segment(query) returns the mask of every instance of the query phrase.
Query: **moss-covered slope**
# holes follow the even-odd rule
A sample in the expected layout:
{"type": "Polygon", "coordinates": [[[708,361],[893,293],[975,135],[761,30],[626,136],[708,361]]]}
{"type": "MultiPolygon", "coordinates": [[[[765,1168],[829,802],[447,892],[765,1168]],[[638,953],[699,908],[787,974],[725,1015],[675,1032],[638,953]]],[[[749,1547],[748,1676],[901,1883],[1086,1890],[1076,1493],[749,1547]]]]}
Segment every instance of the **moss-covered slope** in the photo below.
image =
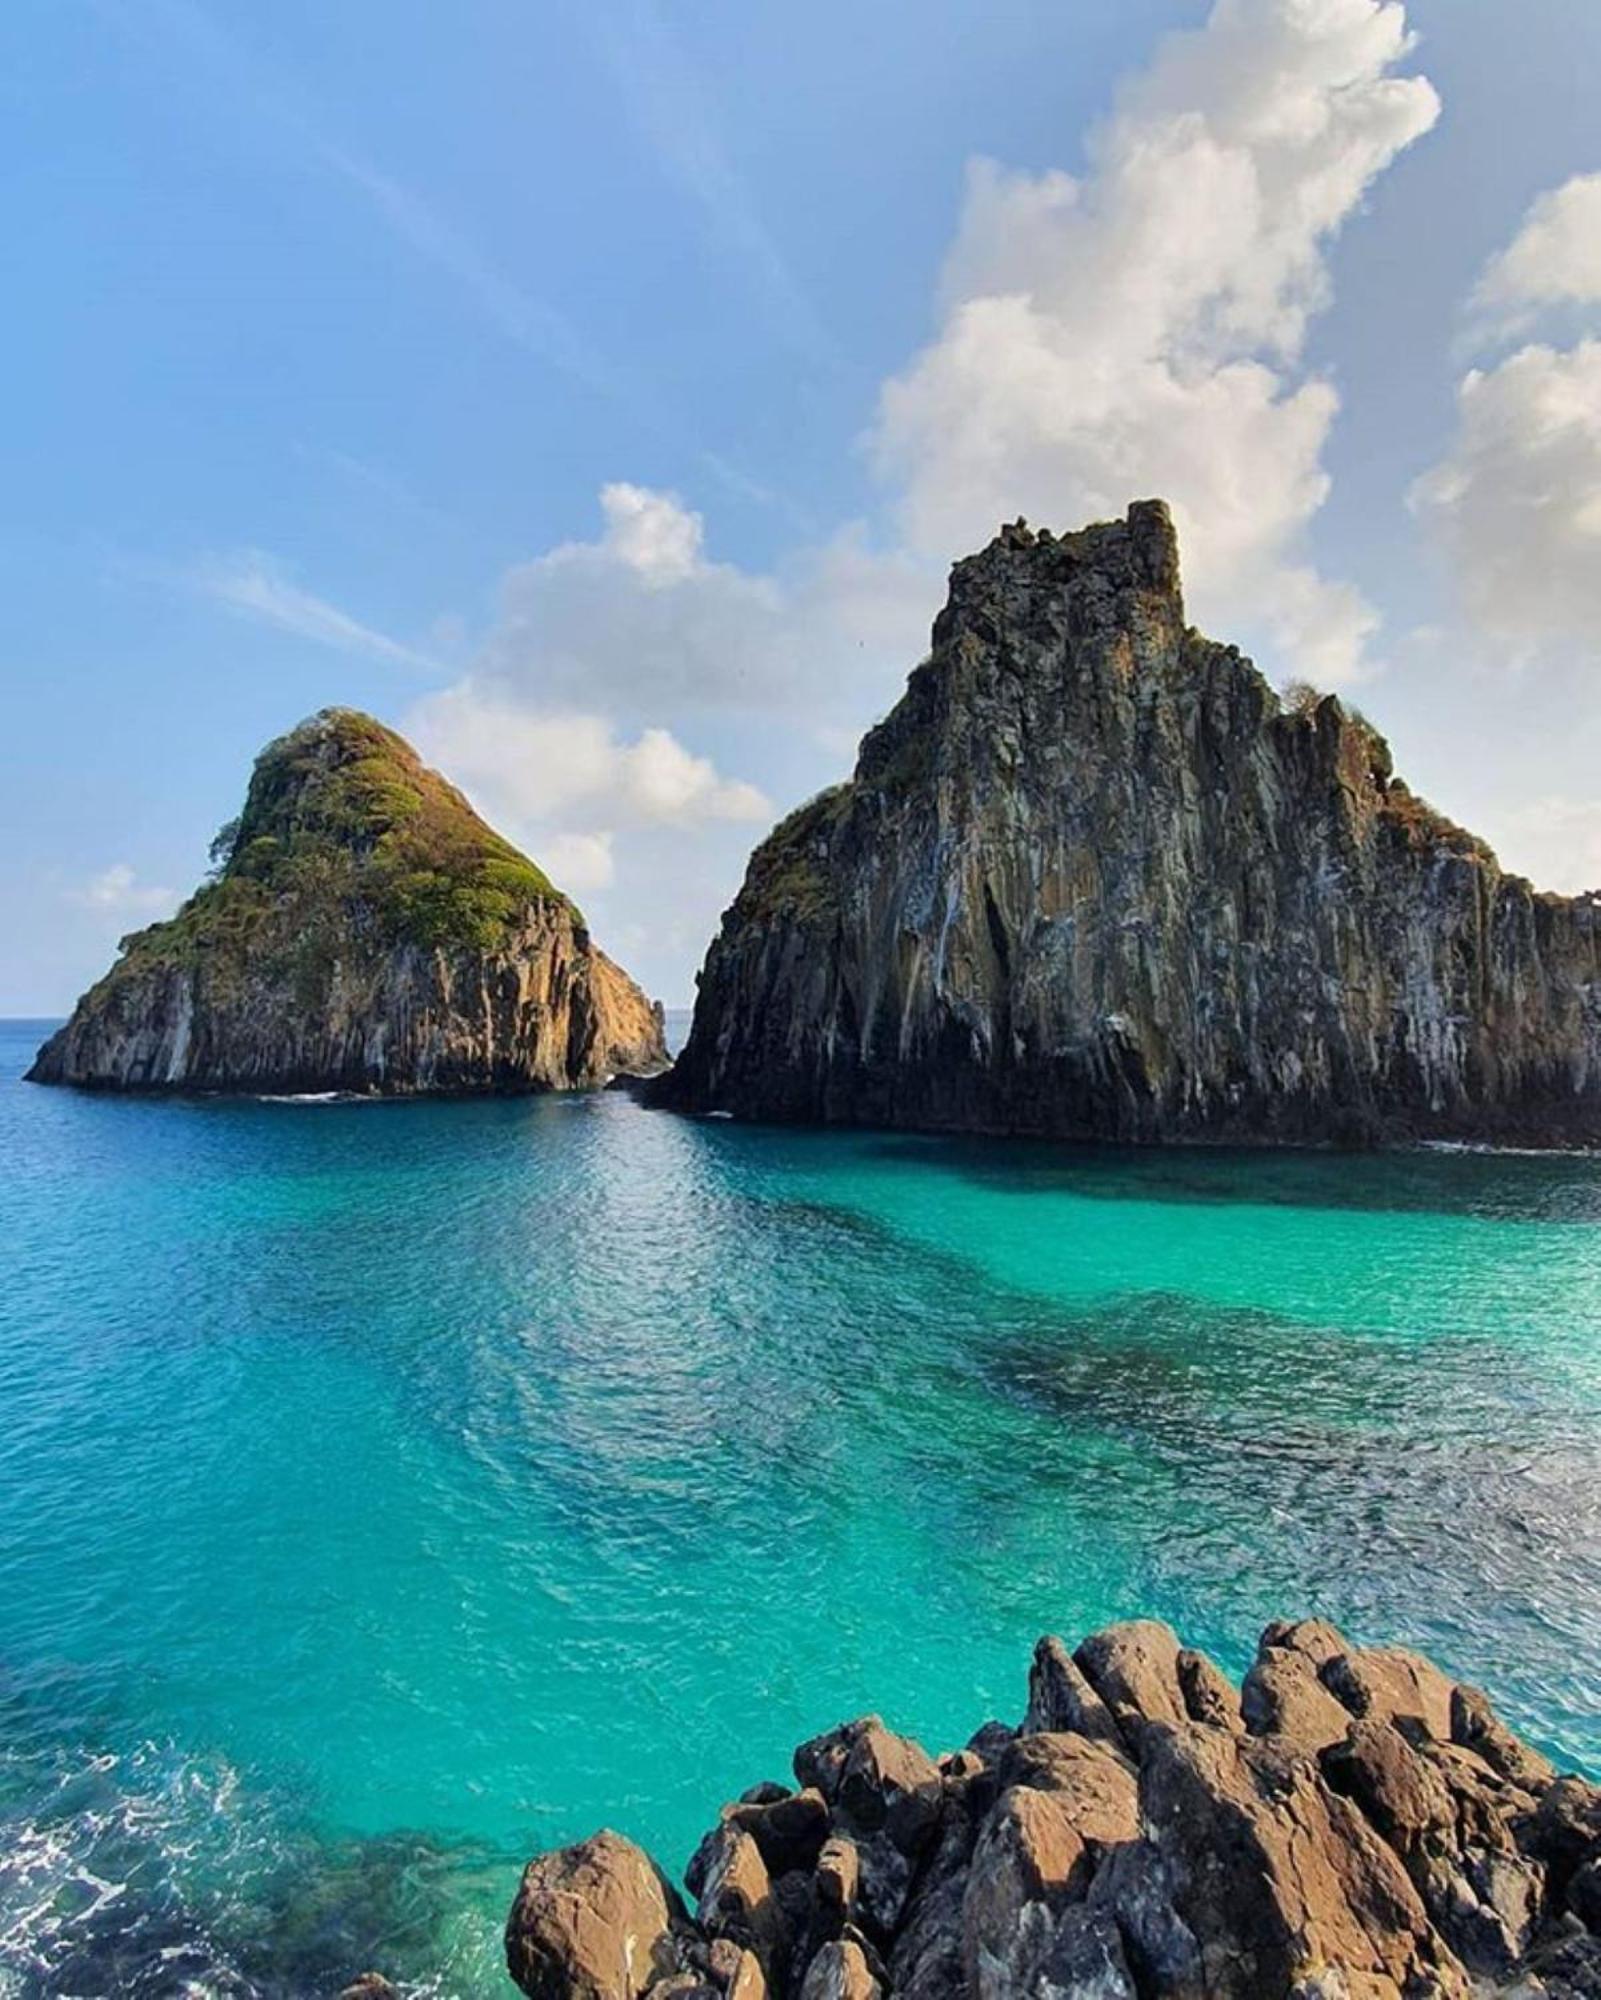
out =
{"type": "Polygon", "coordinates": [[[257,759],[242,814],[214,842],[215,873],[173,918],[124,938],[121,958],[40,1053],[32,1078],[115,1088],[447,1090],[565,1087],[663,1063],[659,1018],[636,986],[592,945],[579,910],[396,733],[353,709],[327,709],[268,746],[257,759]]]}

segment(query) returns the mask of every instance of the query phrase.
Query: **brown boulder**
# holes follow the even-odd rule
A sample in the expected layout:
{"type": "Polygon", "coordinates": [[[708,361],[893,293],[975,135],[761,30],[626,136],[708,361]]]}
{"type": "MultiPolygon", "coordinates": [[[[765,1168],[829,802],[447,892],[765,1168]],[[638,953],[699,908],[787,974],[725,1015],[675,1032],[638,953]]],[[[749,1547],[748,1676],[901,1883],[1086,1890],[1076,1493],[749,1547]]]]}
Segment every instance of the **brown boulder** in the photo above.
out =
{"type": "Polygon", "coordinates": [[[1069,1901],[1084,1896],[1093,1865],[1073,1822],[1068,1800],[1063,1795],[1019,1787],[1005,1792],[981,1829],[972,1857],[963,1900],[963,1959],[969,1993],[988,2000],[1029,1991],[1031,1970],[1044,1956],[1055,1933],[1057,1916],[1069,1901]]]}
{"type": "Polygon", "coordinates": [[[1072,1734],[1043,1733],[1018,1738],[1001,1760],[998,1775],[1002,1788],[1024,1787],[1060,1795],[1077,1833],[1087,1843],[1105,1847],[1139,1837],[1138,1783],[1135,1771],[1126,1759],[1102,1745],[1072,1734]]]}
{"type": "Polygon", "coordinates": [[[1519,1738],[1504,1724],[1483,1691],[1458,1683],[1451,1693],[1450,1740],[1473,1752],[1505,1778],[1532,1792],[1540,1792],[1554,1780],[1556,1772],[1549,1760],[1519,1738]]]}
{"type": "Polygon", "coordinates": [[[733,1822],[724,1822],[702,1846],[703,1866],[696,1918],[704,1932],[714,1938],[725,1939],[755,1954],[768,1974],[781,1962],[789,1941],[789,1926],[755,1837],[733,1822]]]}
{"type": "Polygon", "coordinates": [[[752,1835],[771,1874],[776,1875],[811,1866],[829,1831],[829,1809],[822,1793],[813,1787],[793,1793],[783,1793],[776,1798],[742,1801],[724,1809],[724,1819],[752,1835]]]}
{"type": "Polygon", "coordinates": [[[795,1773],[803,1785],[815,1787],[829,1803],[835,1823],[855,1839],[859,1859],[861,1908],[871,1929],[887,1938],[900,1920],[920,1860],[937,1836],[944,1806],[944,1781],[938,1766],[915,1741],[886,1729],[878,1717],[870,1715],[802,1745],[795,1753],[795,1773]]]}
{"type": "Polygon", "coordinates": [[[1137,1748],[1141,1733],[1149,1723],[1180,1724],[1190,1720],[1180,1685],[1178,1666],[1180,1643],[1170,1627],[1152,1619],[1116,1624],[1088,1637],[1074,1652],[1074,1661],[1107,1708],[1126,1742],[1137,1748]]]}
{"type": "Polygon", "coordinates": [[[769,1987],[762,1965],[754,1953],[731,1938],[717,1937],[712,1940],[706,1953],[707,1965],[714,1984],[724,2000],[767,2000],[769,1987]]]}
{"type": "Polygon", "coordinates": [[[603,1830],[583,1842],[539,1856],[525,1869],[505,1934],[506,1961],[512,1979],[531,2000],[637,2000],[659,1975],[675,1969],[674,1929],[682,1918],[681,1904],[646,1854],[629,1840],[603,1830]]]}
{"type": "Polygon", "coordinates": [[[1279,1740],[1301,1754],[1312,1755],[1343,1740],[1353,1718],[1319,1678],[1314,1660],[1297,1649],[1267,1646],[1266,1642],[1242,1683],[1241,1706],[1245,1727],[1254,1736],[1279,1740]]]}
{"type": "Polygon", "coordinates": [[[1319,1669],[1321,1681],[1352,1715],[1424,1732],[1439,1742],[1452,1741],[1453,1680],[1421,1656],[1404,1648],[1351,1648],[1325,1661],[1319,1669]]]}
{"type": "Polygon", "coordinates": [[[1226,1676],[1204,1653],[1186,1648],[1180,1650],[1177,1659],[1177,1674],[1182,1701],[1190,1718],[1194,1721],[1240,1733],[1244,1727],[1240,1696],[1226,1676]]]}
{"type": "Polygon", "coordinates": [[[814,1879],[817,1899],[827,1910],[835,1912],[842,1924],[854,1913],[860,1881],[860,1862],[857,1847],[847,1836],[835,1835],[825,1842],[818,1856],[814,1879]]]}
{"type": "Polygon", "coordinates": [[[878,2000],[883,1990],[870,1967],[863,1946],[854,1939],[841,1939],[824,1944],[811,1961],[801,1985],[799,2000],[878,2000]]]}
{"type": "MultiPolygon", "coordinates": [[[[1059,1638],[1048,1635],[1037,1641],[1029,1676],[1029,1701],[1021,1733],[1073,1733],[1123,1749],[1123,1738],[1109,1710],[1059,1638]]],[[[975,1738],[972,1747],[989,1750],[975,1738]]]]}
{"type": "Polygon", "coordinates": [[[1507,1792],[1502,1780],[1454,1746],[1436,1746],[1425,1736],[1415,1748],[1397,1727],[1364,1719],[1354,1722],[1346,1740],[1324,1752],[1321,1766],[1332,1787],[1355,1803],[1402,1860],[1437,1929],[1470,1971],[1500,1977],[1509,1973],[1529,1947],[1541,1909],[1545,1870],[1519,1853],[1507,1819],[1507,1792]]]}
{"type": "Polygon", "coordinates": [[[1451,1953],[1436,1939],[1420,1898],[1399,1860],[1350,1801],[1331,1792],[1312,1763],[1271,1740],[1255,1740],[1187,1722],[1179,1728],[1148,1728],[1141,1774],[1141,1810],[1147,1836],[1111,1876],[1107,1888],[1132,1946],[1169,1953],[1167,1964],[1146,1966],[1147,1983],[1157,1991],[1204,1992],[1208,2000],[1259,2000],[1259,1996],[1322,1993],[1392,2000],[1415,1993],[1467,1995],[1467,1978],[1451,1953]]]}

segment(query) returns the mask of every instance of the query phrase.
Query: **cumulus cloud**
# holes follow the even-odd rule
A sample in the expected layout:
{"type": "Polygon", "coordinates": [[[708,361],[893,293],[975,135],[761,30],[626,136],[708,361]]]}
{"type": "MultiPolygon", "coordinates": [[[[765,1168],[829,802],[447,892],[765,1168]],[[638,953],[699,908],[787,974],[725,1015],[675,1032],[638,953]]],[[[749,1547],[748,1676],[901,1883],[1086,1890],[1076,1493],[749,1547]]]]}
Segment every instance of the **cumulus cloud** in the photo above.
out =
{"type": "MultiPolygon", "coordinates": [[[[1592,646],[1601,608],[1601,340],[1589,336],[1564,347],[1531,341],[1491,366],[1469,370],[1457,388],[1457,430],[1447,455],[1413,488],[1413,506],[1436,529],[1451,559],[1461,603],[1479,633],[1491,639],[1505,658],[1522,661],[1572,645],[1592,646]]],[[[1553,306],[1601,305],[1601,174],[1578,176],[1535,199],[1510,245],[1490,260],[1469,303],[1490,338],[1523,328],[1553,306]]]]}
{"type": "Polygon", "coordinates": [[[524,825],[556,825],[576,814],[591,815],[607,827],[692,823],[707,819],[751,821],[769,816],[769,802],[754,785],[720,776],[710,760],[690,753],[666,728],[651,726],[627,741],[606,718],[589,712],[538,712],[492,682],[468,679],[425,699],[413,709],[406,725],[421,749],[478,799],[492,818],[524,825]]]}
{"type": "Polygon", "coordinates": [[[1484,320],[1510,331],[1526,325],[1544,308],[1601,301],[1601,172],[1574,176],[1558,188],[1542,193],[1531,205],[1513,241],[1488,264],[1475,291],[1473,305],[1484,320]]]}
{"type": "Polygon", "coordinates": [[[1414,505],[1440,532],[1451,558],[1462,604],[1478,628],[1511,656],[1523,658],[1570,640],[1592,646],[1601,612],[1601,342],[1586,339],[1567,351],[1531,344],[1491,369],[1470,371],[1458,388],[1458,430],[1450,454],[1414,488],[1414,505]]]}
{"type": "Polygon", "coordinates": [[[1172,501],[1184,541],[1193,601],[1221,629],[1263,625],[1299,668],[1333,680],[1355,673],[1377,619],[1356,591],[1322,578],[1299,554],[1301,536],[1329,490],[1321,456],[1338,406],[1332,385],[1307,373],[1301,358],[1310,318],[1328,301],[1327,247],[1377,176],[1436,120],[1440,104],[1427,80],[1394,73],[1411,46],[1402,5],[1372,0],[1219,0],[1203,29],[1169,37],[1090,143],[1085,175],[1017,173],[985,161],[972,168],[962,223],[945,272],[942,326],[935,340],[884,391],[871,445],[879,468],[900,486],[904,531],[914,547],[946,556],[972,545],[1018,511],[1060,526],[1120,513],[1134,494],[1158,493],[1172,501]]]}
{"type": "Polygon", "coordinates": [[[539,707],[606,702],[636,713],[684,706],[747,709],[804,705],[818,716],[837,700],[857,718],[853,693],[867,684],[876,699],[915,656],[927,633],[938,590],[938,577],[907,556],[875,554],[857,530],[849,530],[773,573],[750,572],[707,555],[703,518],[672,494],[617,482],[601,490],[602,531],[596,540],[567,542],[513,569],[502,583],[500,613],[482,652],[482,672],[539,707]]]}
{"type": "Polygon", "coordinates": [[[178,893],[170,888],[140,882],[134,867],[118,861],[67,892],[70,900],[92,910],[121,915],[163,916],[172,912],[180,900],[178,893]]]}

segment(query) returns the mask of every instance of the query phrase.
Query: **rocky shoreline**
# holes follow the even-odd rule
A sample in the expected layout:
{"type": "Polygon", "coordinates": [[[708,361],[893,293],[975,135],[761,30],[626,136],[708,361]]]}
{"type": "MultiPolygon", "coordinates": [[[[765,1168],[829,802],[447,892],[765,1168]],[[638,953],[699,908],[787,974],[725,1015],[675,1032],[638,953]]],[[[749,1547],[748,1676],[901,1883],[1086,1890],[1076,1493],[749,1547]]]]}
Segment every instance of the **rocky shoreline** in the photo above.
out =
{"type": "Polygon", "coordinates": [[[1601,1788],[1557,1771],[1501,1721],[1484,1695],[1401,1648],[1357,1648],[1324,1621],[1270,1625],[1241,1687],[1153,1620],[1113,1626],[1069,1650],[1050,1636],[1036,1646],[1022,1724],[985,1723],[964,1748],[937,1758],[869,1715],[798,1747],[792,1788],[763,1782],[726,1807],[684,1871],[692,1910],[642,1849],[609,1830],[529,1863],[506,1928],[507,1967],[529,2000],[871,2000],[894,1994],[936,2000],[1384,2000],[1497,1994],[1517,2000],[1591,2000],[1601,1994],[1601,1788]]]}

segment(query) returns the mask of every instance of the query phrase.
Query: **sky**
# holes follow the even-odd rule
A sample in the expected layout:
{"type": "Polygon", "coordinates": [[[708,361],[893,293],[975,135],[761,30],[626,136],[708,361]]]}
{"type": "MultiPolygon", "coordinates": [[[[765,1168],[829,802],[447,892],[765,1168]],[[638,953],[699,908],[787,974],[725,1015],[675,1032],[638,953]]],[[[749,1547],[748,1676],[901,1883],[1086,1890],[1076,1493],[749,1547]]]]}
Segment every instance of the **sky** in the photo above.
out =
{"type": "Polygon", "coordinates": [[[119,936],[176,908],[266,741],[326,704],[365,707],[402,730],[581,902],[597,939],[668,1005],[680,1004],[752,847],[778,815],[840,776],[923,652],[950,564],[1018,515],[1063,531],[1161,494],[1178,517],[1191,617],[1251,653],[1271,679],[1339,688],[1385,730],[1408,781],[1549,889],[1601,887],[1601,123],[1601,8],[1585,0],[1133,0],[455,0],[11,0],[0,19],[0,213],[7,253],[0,544],[0,1013],[56,1015],[110,962],[119,936]]]}

